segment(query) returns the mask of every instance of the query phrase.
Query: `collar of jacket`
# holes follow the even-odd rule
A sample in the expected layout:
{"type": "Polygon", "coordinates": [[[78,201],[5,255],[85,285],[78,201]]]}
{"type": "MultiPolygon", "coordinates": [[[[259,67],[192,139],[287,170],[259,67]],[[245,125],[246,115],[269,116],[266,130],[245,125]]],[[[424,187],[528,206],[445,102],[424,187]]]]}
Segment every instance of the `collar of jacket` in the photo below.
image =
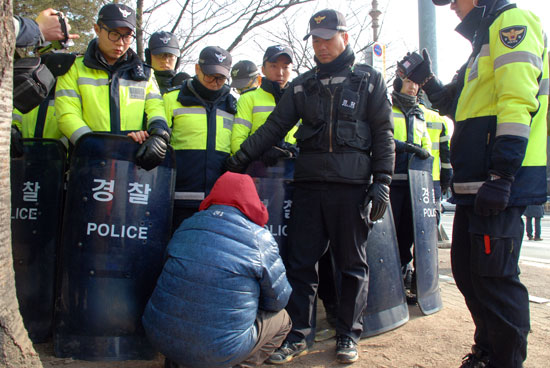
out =
{"type": "Polygon", "coordinates": [[[415,115],[423,118],[423,113],[419,105],[417,96],[411,96],[397,92],[398,91],[392,91],[392,103],[396,106],[402,111],[405,116],[415,115]]]}
{"type": "Polygon", "coordinates": [[[103,70],[109,73],[113,73],[119,71],[127,70],[135,68],[139,66],[143,69],[144,65],[137,55],[131,48],[126,53],[118,59],[114,65],[109,65],[106,61],[98,47],[98,42],[97,38],[91,41],[84,56],[84,65],[92,69],[103,70]]]}
{"type": "Polygon", "coordinates": [[[263,78],[261,84],[261,88],[265,91],[273,95],[275,99],[276,104],[278,103],[283,94],[286,89],[281,89],[279,84],[270,80],[266,78],[263,78]]]}
{"type": "MultiPolygon", "coordinates": [[[[194,81],[196,77],[191,79],[186,80],[183,84],[178,95],[177,100],[179,102],[184,106],[190,106],[201,105],[206,108],[210,108],[220,104],[223,100],[227,99],[232,100],[230,99],[234,97],[230,94],[230,89],[226,84],[217,92],[217,96],[212,102],[202,97],[200,93],[196,90],[194,81]]],[[[231,110],[232,103],[228,103],[227,105],[231,110]]],[[[227,111],[231,113],[235,113],[237,111],[227,111]]]]}
{"type": "Polygon", "coordinates": [[[489,4],[484,4],[488,1],[483,2],[482,0],[479,6],[472,9],[455,29],[456,32],[460,34],[472,43],[473,43],[482,21],[485,18],[493,17],[501,11],[505,6],[509,5],[509,0],[497,0],[489,4]]]}
{"type": "Polygon", "coordinates": [[[351,48],[348,44],[343,52],[335,59],[331,62],[323,64],[315,56],[314,59],[317,64],[316,70],[318,74],[322,77],[326,74],[330,75],[342,70],[346,68],[350,68],[354,64],[355,58],[354,53],[351,48]]]}

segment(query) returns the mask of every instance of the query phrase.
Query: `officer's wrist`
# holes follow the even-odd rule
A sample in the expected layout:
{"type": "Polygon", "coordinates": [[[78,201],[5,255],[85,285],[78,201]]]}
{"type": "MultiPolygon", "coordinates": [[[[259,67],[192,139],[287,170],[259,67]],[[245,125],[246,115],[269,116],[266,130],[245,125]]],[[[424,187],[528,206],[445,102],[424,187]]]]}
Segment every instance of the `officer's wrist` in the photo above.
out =
{"type": "Polygon", "coordinates": [[[385,184],[386,185],[390,185],[391,183],[391,175],[386,174],[382,173],[376,173],[374,174],[373,175],[373,181],[379,183],[385,184]]]}

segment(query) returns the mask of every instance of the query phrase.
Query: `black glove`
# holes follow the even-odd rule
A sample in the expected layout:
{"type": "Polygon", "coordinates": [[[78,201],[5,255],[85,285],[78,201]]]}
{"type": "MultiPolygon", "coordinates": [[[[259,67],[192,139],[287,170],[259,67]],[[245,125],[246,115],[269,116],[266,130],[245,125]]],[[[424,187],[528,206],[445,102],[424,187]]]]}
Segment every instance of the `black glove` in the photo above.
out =
{"type": "Polygon", "coordinates": [[[496,215],[507,207],[510,196],[513,178],[509,177],[498,177],[491,174],[491,179],[486,180],[479,189],[475,198],[475,205],[474,209],[476,214],[484,216],[496,215]]]}
{"type": "Polygon", "coordinates": [[[241,150],[238,150],[235,154],[227,158],[226,162],[225,162],[227,170],[232,172],[239,173],[244,173],[246,170],[251,160],[248,155],[241,150]]]}
{"type": "Polygon", "coordinates": [[[419,158],[423,160],[429,158],[431,154],[430,153],[429,151],[418,145],[413,143],[405,142],[405,152],[416,154],[419,158]]]}
{"type": "Polygon", "coordinates": [[[386,210],[389,200],[389,196],[390,190],[389,185],[384,182],[379,181],[375,181],[368,188],[361,213],[362,217],[366,218],[367,213],[369,204],[373,205],[370,211],[369,219],[374,222],[380,219],[384,214],[386,210]]]}
{"type": "Polygon", "coordinates": [[[446,194],[450,186],[450,183],[452,175],[452,169],[448,169],[442,168],[440,174],[440,184],[442,195],[446,194]]]}
{"type": "Polygon", "coordinates": [[[146,141],[142,143],[136,154],[136,163],[143,168],[148,171],[156,167],[164,161],[164,160],[170,139],[170,133],[163,129],[159,128],[155,128],[148,134],[150,134],[146,141]]]}
{"type": "Polygon", "coordinates": [[[415,52],[407,54],[402,60],[398,62],[398,72],[401,77],[405,77],[414,82],[420,85],[420,88],[434,76],[431,66],[431,59],[427,50],[423,48],[422,52],[422,56],[415,52]]]}
{"type": "Polygon", "coordinates": [[[272,166],[276,165],[279,159],[284,158],[289,158],[297,156],[290,150],[283,148],[277,146],[273,146],[261,155],[260,159],[264,164],[266,166],[272,166]]]}
{"type": "Polygon", "coordinates": [[[13,158],[17,158],[22,157],[24,153],[23,138],[21,133],[17,126],[13,125],[11,127],[11,137],[10,152],[10,156],[13,158]]]}

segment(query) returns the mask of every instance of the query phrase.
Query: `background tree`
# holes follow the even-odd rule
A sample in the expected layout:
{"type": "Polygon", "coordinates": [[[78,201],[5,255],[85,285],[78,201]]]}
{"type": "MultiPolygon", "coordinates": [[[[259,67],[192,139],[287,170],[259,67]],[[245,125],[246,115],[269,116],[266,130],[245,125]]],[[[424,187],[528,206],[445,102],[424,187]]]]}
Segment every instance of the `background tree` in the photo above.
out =
{"type": "Polygon", "coordinates": [[[9,151],[12,104],[12,83],[13,79],[12,62],[15,40],[13,29],[12,7],[11,0],[3,0],[0,9],[0,42],[3,46],[0,50],[0,296],[0,367],[43,367],[34,349],[23,324],[16,295],[11,243],[11,202],[10,179],[10,156],[9,151]]]}
{"type": "Polygon", "coordinates": [[[175,33],[180,41],[182,64],[195,64],[199,50],[209,44],[218,45],[225,48],[231,52],[258,29],[278,18],[293,7],[314,1],[311,0],[178,0],[153,0],[144,5],[143,14],[143,41],[146,41],[151,33],[160,30],[166,30],[175,33]],[[230,40],[226,45],[220,44],[220,37],[223,32],[224,38],[230,40]],[[232,37],[226,37],[229,33],[232,37]]]}
{"type": "MultiPolygon", "coordinates": [[[[315,66],[313,50],[311,46],[311,37],[306,41],[302,40],[308,29],[309,16],[320,9],[315,9],[306,18],[299,9],[290,14],[285,14],[282,21],[282,26],[278,28],[276,32],[268,32],[261,38],[254,41],[260,50],[265,50],[265,45],[280,44],[287,45],[292,49],[294,56],[293,69],[299,75],[315,66]],[[264,39],[268,40],[267,44],[264,39]]],[[[346,11],[344,14],[350,37],[350,46],[356,54],[356,62],[365,62],[365,52],[374,42],[368,37],[371,30],[371,19],[368,14],[370,10],[364,3],[351,0],[347,0],[346,11]]]]}

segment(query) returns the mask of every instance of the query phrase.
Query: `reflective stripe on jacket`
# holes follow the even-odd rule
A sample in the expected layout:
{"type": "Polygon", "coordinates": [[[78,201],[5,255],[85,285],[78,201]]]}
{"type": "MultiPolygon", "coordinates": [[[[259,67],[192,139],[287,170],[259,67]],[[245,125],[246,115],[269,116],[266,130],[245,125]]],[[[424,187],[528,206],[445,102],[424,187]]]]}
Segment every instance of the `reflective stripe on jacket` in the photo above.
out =
{"type": "Polygon", "coordinates": [[[451,145],[451,161],[454,172],[453,189],[458,204],[473,204],[475,194],[488,177],[489,170],[515,177],[509,204],[517,206],[546,202],[546,119],[549,89],[547,40],[538,17],[530,12],[510,6],[496,17],[484,38],[474,40],[481,45],[480,52],[471,57],[466,69],[455,115],[456,123],[451,145]]]}
{"type": "Polygon", "coordinates": [[[433,181],[439,181],[441,169],[451,169],[449,150],[450,135],[449,126],[452,122],[448,119],[440,115],[435,111],[421,105],[425,117],[427,129],[431,140],[431,153],[434,158],[433,167],[433,181]]]}

